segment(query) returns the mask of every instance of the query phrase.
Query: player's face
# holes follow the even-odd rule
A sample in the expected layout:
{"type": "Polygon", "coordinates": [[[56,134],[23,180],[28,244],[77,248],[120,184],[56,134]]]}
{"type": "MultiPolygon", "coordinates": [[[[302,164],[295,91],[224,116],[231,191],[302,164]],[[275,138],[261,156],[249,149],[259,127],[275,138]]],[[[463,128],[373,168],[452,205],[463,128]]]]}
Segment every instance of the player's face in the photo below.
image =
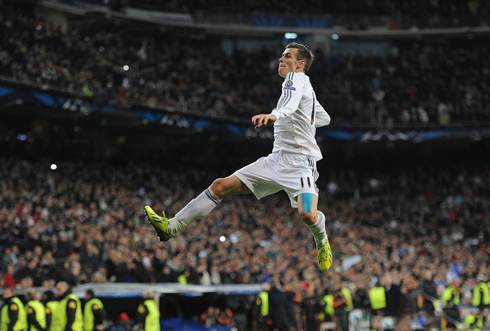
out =
{"type": "Polygon", "coordinates": [[[299,62],[297,59],[297,55],[298,49],[294,48],[287,48],[282,54],[282,55],[279,60],[279,64],[278,73],[280,76],[284,78],[289,72],[295,72],[298,66],[299,62]]]}

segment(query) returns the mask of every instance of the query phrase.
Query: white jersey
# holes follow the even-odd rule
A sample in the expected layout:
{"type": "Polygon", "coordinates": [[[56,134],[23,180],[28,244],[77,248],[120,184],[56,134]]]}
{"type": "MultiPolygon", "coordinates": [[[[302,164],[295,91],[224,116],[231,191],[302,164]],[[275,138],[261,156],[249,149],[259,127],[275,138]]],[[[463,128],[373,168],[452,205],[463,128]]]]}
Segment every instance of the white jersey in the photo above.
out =
{"type": "Polygon", "coordinates": [[[294,154],[311,156],[317,161],[322,160],[322,154],[315,140],[316,128],[330,124],[330,117],[318,101],[308,76],[304,73],[294,72],[290,72],[286,76],[282,86],[282,94],[275,109],[270,113],[277,118],[274,124],[274,138],[273,153],[281,152],[289,154],[294,154]]]}

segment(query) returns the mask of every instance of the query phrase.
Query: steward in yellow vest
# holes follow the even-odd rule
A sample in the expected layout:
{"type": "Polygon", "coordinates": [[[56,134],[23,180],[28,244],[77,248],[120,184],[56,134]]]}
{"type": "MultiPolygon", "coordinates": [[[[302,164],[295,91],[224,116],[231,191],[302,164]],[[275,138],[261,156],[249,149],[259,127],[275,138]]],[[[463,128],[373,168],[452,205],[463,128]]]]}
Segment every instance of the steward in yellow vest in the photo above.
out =
{"type": "Polygon", "coordinates": [[[472,303],[471,301],[472,306],[473,306],[482,310],[489,305],[490,305],[490,290],[486,282],[480,282],[474,287],[473,292],[472,303]]]}
{"type": "Polygon", "coordinates": [[[369,325],[371,331],[377,322],[377,321],[381,322],[381,318],[385,311],[387,307],[386,294],[386,290],[384,286],[379,286],[373,288],[369,290],[369,298],[371,306],[371,310],[369,316],[369,325]]]}
{"type": "Polygon", "coordinates": [[[52,324],[53,316],[54,312],[56,312],[58,304],[58,301],[56,301],[53,291],[49,290],[45,292],[44,292],[43,296],[42,301],[44,305],[46,314],[46,329],[49,331],[53,331],[52,324]]]}
{"type": "Polygon", "coordinates": [[[347,287],[343,286],[342,287],[338,287],[336,291],[334,291],[333,296],[333,302],[334,312],[337,319],[337,330],[344,331],[348,331],[348,326],[349,322],[348,317],[349,317],[349,313],[353,308],[352,296],[350,292],[347,287]]]}
{"type": "Polygon", "coordinates": [[[270,318],[269,295],[270,288],[270,284],[266,283],[262,283],[261,286],[262,291],[257,295],[256,300],[256,307],[258,312],[257,317],[257,330],[260,331],[264,330],[268,330],[272,324],[272,320],[270,318]]]}
{"type": "Polygon", "coordinates": [[[59,282],[56,287],[57,287],[58,300],[59,302],[56,310],[53,315],[53,320],[51,329],[55,331],[83,331],[83,321],[81,304],[79,299],[71,291],[67,283],[65,282],[59,282]]]}
{"type": "Polygon", "coordinates": [[[325,314],[330,316],[330,320],[334,313],[334,299],[333,295],[329,294],[325,294],[327,295],[324,295],[321,302],[321,306],[324,306],[324,314],[323,311],[320,315],[320,319],[322,320],[326,320],[325,318],[325,314]]]}
{"type": "Polygon", "coordinates": [[[26,318],[25,313],[24,306],[21,300],[13,295],[13,291],[9,288],[4,288],[3,293],[4,305],[2,306],[0,318],[1,322],[0,327],[0,331],[22,331],[26,330],[26,318]]]}
{"type": "Polygon", "coordinates": [[[452,286],[449,286],[443,291],[441,299],[443,307],[447,306],[449,302],[453,302],[455,305],[459,306],[461,302],[461,289],[459,286],[455,285],[450,285],[452,286]]]}
{"type": "Polygon", "coordinates": [[[100,299],[95,298],[93,290],[90,289],[86,291],[85,296],[86,303],[84,309],[84,331],[104,330],[105,324],[105,313],[103,304],[100,299]]]}
{"type": "Polygon", "coordinates": [[[377,310],[381,310],[386,308],[386,292],[384,287],[380,286],[376,287],[369,290],[369,297],[371,305],[372,310],[377,311],[377,310]]]}
{"type": "Polygon", "coordinates": [[[464,322],[466,329],[470,331],[480,331],[483,329],[485,322],[484,316],[483,312],[475,312],[477,313],[472,313],[467,315],[464,322]]]}
{"type": "Polygon", "coordinates": [[[138,308],[138,314],[136,318],[136,324],[142,323],[144,331],[160,331],[160,313],[154,299],[154,292],[146,290],[143,295],[144,301],[138,308]]]}
{"type": "Polygon", "coordinates": [[[46,331],[46,313],[44,305],[38,300],[40,296],[35,290],[31,290],[26,293],[25,298],[27,302],[25,306],[25,309],[27,313],[27,331],[46,331]]]}

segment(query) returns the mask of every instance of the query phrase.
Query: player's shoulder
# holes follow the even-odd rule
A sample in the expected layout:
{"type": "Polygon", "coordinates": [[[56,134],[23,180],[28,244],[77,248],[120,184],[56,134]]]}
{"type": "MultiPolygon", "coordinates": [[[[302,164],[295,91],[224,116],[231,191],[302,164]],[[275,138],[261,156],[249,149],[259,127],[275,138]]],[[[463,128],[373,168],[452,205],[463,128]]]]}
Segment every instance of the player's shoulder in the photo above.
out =
{"type": "Polygon", "coordinates": [[[284,81],[286,82],[291,81],[294,83],[299,82],[303,83],[308,79],[305,73],[295,72],[289,72],[286,76],[284,81]]]}
{"type": "Polygon", "coordinates": [[[290,90],[295,91],[299,88],[301,90],[306,83],[306,77],[304,74],[300,73],[289,72],[286,76],[283,83],[283,89],[286,90],[290,90]]]}

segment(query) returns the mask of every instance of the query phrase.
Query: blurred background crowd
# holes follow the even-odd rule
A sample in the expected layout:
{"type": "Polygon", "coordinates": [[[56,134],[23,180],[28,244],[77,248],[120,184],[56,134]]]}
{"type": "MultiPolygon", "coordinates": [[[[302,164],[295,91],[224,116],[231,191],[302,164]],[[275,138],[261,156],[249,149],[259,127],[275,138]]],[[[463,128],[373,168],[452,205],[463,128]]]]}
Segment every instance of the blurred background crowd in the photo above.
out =
{"type": "MultiPolygon", "coordinates": [[[[219,117],[248,119],[253,115],[273,110],[279,98],[281,79],[277,74],[278,60],[282,46],[257,49],[235,49],[233,54],[226,54],[219,43],[181,39],[163,34],[140,33],[112,25],[84,24],[74,25],[66,35],[57,28],[42,20],[20,16],[0,15],[0,75],[17,81],[56,87],[81,94],[101,104],[112,104],[127,108],[140,106],[170,109],[219,117]],[[165,37],[166,43],[159,42],[165,37]]],[[[439,44],[420,42],[395,44],[387,57],[379,55],[326,55],[317,50],[317,60],[309,73],[319,99],[331,116],[335,126],[383,126],[388,127],[418,125],[446,126],[450,124],[475,125],[490,121],[490,57],[488,49],[481,47],[480,40],[463,40],[439,44]]]]}
{"type": "MultiPolygon", "coordinates": [[[[172,31],[93,16],[71,21],[64,29],[14,6],[14,10],[0,10],[0,82],[6,86],[25,87],[30,91],[74,96],[95,105],[112,105],[117,110],[105,117],[99,113],[82,114],[18,99],[0,103],[0,286],[21,292],[37,287],[41,293],[64,281],[73,286],[85,284],[169,283],[187,285],[262,284],[262,293],[255,295],[224,295],[220,300],[162,297],[163,315],[179,315],[170,310],[178,300],[200,324],[250,330],[277,324],[281,330],[316,330],[322,322],[336,321],[341,329],[347,315],[358,308],[367,313],[371,328],[382,329],[376,317],[393,316],[397,330],[438,328],[441,323],[464,324],[471,315],[489,325],[490,287],[490,166],[487,139],[477,134],[472,141],[459,139],[424,142],[377,141],[367,143],[329,139],[318,141],[326,160],[319,162],[319,208],[325,215],[335,263],[327,274],[318,270],[314,240],[282,192],[258,202],[253,196],[228,197],[210,215],[194,223],[167,244],[159,243],[152,228],[142,216],[145,204],[172,216],[212,182],[270,151],[270,140],[160,125],[119,120],[122,113],[164,109],[180,114],[191,113],[236,123],[273,109],[280,95],[281,78],[277,74],[278,59],[287,41],[282,39],[265,47],[242,48],[237,40],[231,45],[218,37],[180,30],[172,31]],[[384,302],[376,296],[384,292],[384,302]]],[[[330,127],[392,129],[486,128],[490,121],[490,56],[485,35],[467,34],[460,36],[395,38],[378,44],[386,53],[357,52],[315,51],[317,58],[309,74],[319,100],[333,119],[330,127]]],[[[78,2],[112,6],[123,12],[127,6],[195,15],[196,20],[211,7],[217,13],[335,14],[337,18],[376,15],[387,15],[400,25],[445,26],[488,25],[488,1],[369,1],[313,2],[307,6],[300,2],[200,1],[104,0],[78,2]]],[[[120,301],[104,297],[109,319],[120,319],[121,327],[131,329],[130,316],[121,316],[120,301]]]]}
{"type": "Polygon", "coordinates": [[[142,207],[148,204],[172,216],[211,182],[219,173],[191,168],[175,171],[152,165],[136,163],[118,167],[105,164],[77,163],[61,163],[55,172],[43,161],[33,162],[5,157],[1,159],[0,234],[2,285],[13,288],[52,287],[56,282],[65,281],[72,285],[87,283],[122,282],[175,282],[206,285],[274,282],[286,289],[300,293],[301,300],[313,295],[319,297],[347,285],[357,308],[369,308],[369,290],[377,286],[398,285],[400,293],[396,303],[397,315],[418,313],[419,288],[424,279],[431,279],[437,287],[437,297],[448,286],[458,281],[464,302],[471,305],[474,287],[482,281],[487,282],[490,274],[488,257],[490,197],[490,168],[485,165],[470,167],[400,168],[387,173],[354,171],[345,169],[320,181],[320,207],[327,217],[328,231],[334,254],[334,265],[328,274],[319,271],[316,261],[316,248],[308,230],[301,222],[284,194],[268,197],[263,203],[250,196],[229,198],[207,217],[193,224],[175,239],[164,244],[158,243],[153,231],[143,218],[142,207]]]}
{"type": "MultiPolygon", "coordinates": [[[[417,27],[422,28],[433,27],[476,26],[488,24],[488,16],[490,8],[488,2],[483,0],[413,0],[401,2],[394,0],[371,1],[367,0],[348,0],[336,2],[328,2],[316,0],[309,2],[307,6],[291,0],[275,2],[265,2],[256,0],[248,1],[237,1],[231,2],[220,0],[202,0],[195,2],[187,0],[169,1],[163,2],[155,0],[80,0],[88,4],[108,6],[114,10],[125,12],[125,8],[129,7],[175,13],[189,13],[197,17],[208,14],[223,13],[227,15],[237,15],[241,17],[256,14],[299,15],[310,15],[321,16],[326,15],[335,17],[337,24],[349,27],[355,19],[362,24],[356,24],[357,27],[368,27],[362,22],[371,17],[386,17],[390,20],[393,28],[402,28],[417,27]]],[[[58,0],[62,2],[68,2],[72,0],[58,0]]]]}

